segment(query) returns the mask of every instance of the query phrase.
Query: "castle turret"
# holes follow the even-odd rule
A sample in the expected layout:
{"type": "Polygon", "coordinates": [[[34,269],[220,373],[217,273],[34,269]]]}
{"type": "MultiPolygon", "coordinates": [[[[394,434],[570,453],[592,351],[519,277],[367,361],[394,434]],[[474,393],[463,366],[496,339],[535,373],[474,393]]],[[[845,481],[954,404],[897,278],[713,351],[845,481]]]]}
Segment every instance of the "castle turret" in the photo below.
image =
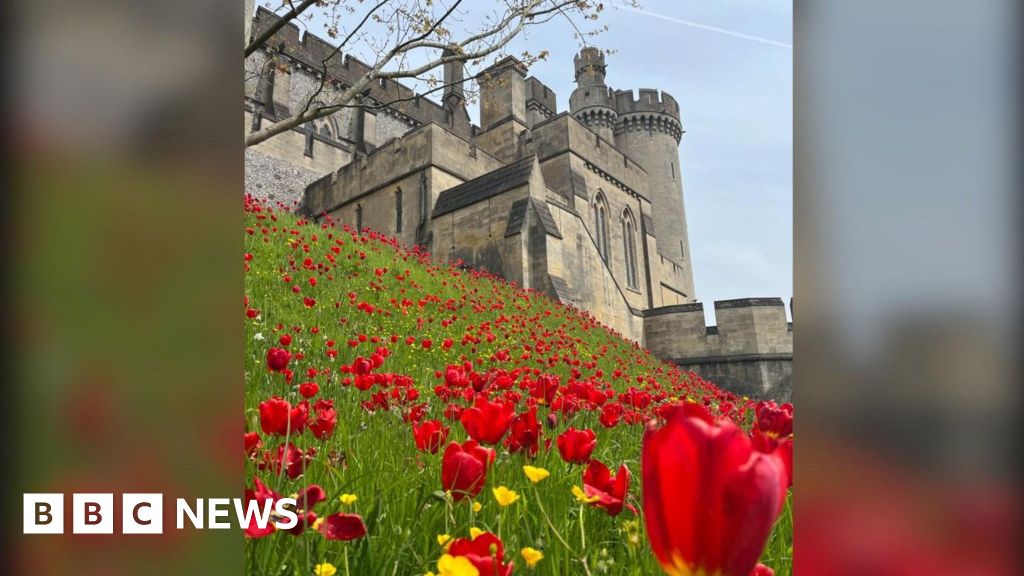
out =
{"type": "Polygon", "coordinates": [[[605,83],[606,66],[603,53],[599,49],[592,47],[585,47],[574,58],[576,83],[577,87],[570,96],[570,113],[593,131],[610,142],[614,141],[614,134],[617,118],[614,93],[605,83]]]}
{"type": "Polygon", "coordinates": [[[694,297],[692,270],[683,195],[682,180],[679,167],[679,144],[683,131],[680,120],[679,105],[670,94],[651,89],[640,89],[638,98],[629,90],[615,92],[615,107],[619,118],[615,133],[615,142],[617,147],[644,167],[649,176],[649,189],[658,253],[674,264],[672,288],[685,294],[691,301],[694,297]]]}

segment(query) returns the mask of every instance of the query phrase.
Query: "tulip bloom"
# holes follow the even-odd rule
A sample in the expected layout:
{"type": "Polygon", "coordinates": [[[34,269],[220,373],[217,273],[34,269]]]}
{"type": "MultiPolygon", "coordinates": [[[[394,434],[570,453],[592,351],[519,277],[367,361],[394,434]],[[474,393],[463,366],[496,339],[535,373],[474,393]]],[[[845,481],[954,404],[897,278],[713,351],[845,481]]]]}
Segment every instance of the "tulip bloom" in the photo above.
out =
{"type": "Polygon", "coordinates": [[[474,406],[463,411],[459,418],[466,431],[472,439],[484,444],[497,445],[502,439],[508,430],[513,417],[513,410],[507,407],[505,403],[488,401],[483,395],[476,398],[474,406]]]}
{"type": "Polygon", "coordinates": [[[620,466],[617,474],[613,477],[607,466],[595,459],[591,461],[583,474],[583,487],[585,494],[589,497],[597,496],[598,500],[592,504],[605,510],[610,516],[617,516],[621,511],[627,496],[630,480],[630,472],[624,464],[620,466]]]}
{"type": "Polygon", "coordinates": [[[326,517],[323,523],[320,527],[321,532],[327,540],[334,540],[349,541],[358,539],[364,537],[367,532],[366,527],[361,517],[356,514],[337,513],[326,517]]]}
{"type": "Polygon", "coordinates": [[[443,454],[442,465],[442,486],[444,490],[452,492],[455,501],[459,501],[467,497],[472,498],[477,496],[485,483],[488,467],[494,461],[495,455],[494,450],[483,447],[473,440],[469,440],[461,445],[455,442],[450,443],[443,454]]]}
{"type": "Polygon", "coordinates": [[[290,433],[294,435],[301,432],[306,423],[306,414],[308,410],[308,405],[304,408],[300,405],[293,408],[289,402],[278,397],[273,397],[259,404],[260,426],[264,434],[286,435],[290,433]]]}
{"type": "MultiPolygon", "coordinates": [[[[261,509],[268,505],[264,503],[270,501],[269,507],[273,507],[275,502],[281,497],[278,494],[264,485],[259,478],[254,478],[254,489],[245,488],[244,497],[244,506],[248,510],[251,501],[255,500],[261,509]]],[[[254,516],[252,516],[248,525],[243,527],[245,536],[249,538],[262,538],[276,531],[273,522],[269,522],[262,528],[258,526],[254,516]]]]}
{"type": "Polygon", "coordinates": [[[540,427],[536,417],[536,409],[533,408],[515,417],[512,421],[510,432],[505,444],[511,454],[523,452],[531,458],[535,457],[539,449],[540,427]]]}
{"type": "Polygon", "coordinates": [[[287,350],[280,348],[271,348],[267,350],[266,359],[267,368],[272,372],[281,372],[286,368],[291,359],[291,353],[287,350]]]}
{"type": "Polygon", "coordinates": [[[337,415],[333,404],[333,400],[326,400],[320,399],[314,405],[316,419],[309,422],[307,425],[311,433],[319,440],[323,440],[333,435],[337,422],[337,415]]]}
{"type": "Polygon", "coordinates": [[[477,570],[480,576],[508,576],[512,574],[514,567],[514,563],[504,564],[504,549],[503,544],[497,536],[489,532],[482,532],[471,538],[460,538],[453,540],[446,553],[455,558],[462,557],[469,561],[477,570]]]}
{"type": "Polygon", "coordinates": [[[415,444],[418,450],[425,451],[436,454],[447,438],[449,431],[439,420],[428,420],[419,425],[413,423],[412,427],[415,444]]]}
{"type": "Polygon", "coordinates": [[[787,485],[787,475],[784,464],[777,455],[754,450],[750,438],[730,420],[713,421],[706,411],[683,407],[672,412],[661,429],[650,426],[645,433],[642,448],[643,505],[649,539],[653,550],[666,572],[673,575],[716,574],[723,576],[748,576],[755,567],[774,524],[782,509],[787,485]]]}
{"type": "Polygon", "coordinates": [[[571,463],[584,464],[588,462],[593,451],[596,445],[596,435],[591,429],[579,430],[571,427],[557,437],[557,447],[562,458],[567,462],[571,463]]]}

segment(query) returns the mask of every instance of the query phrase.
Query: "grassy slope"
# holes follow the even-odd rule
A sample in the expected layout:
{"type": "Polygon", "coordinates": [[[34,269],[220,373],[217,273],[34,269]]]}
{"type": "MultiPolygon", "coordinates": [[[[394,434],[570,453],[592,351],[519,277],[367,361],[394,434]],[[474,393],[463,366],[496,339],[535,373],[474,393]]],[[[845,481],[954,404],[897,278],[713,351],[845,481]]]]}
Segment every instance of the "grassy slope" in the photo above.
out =
{"type": "MultiPolygon", "coordinates": [[[[393,352],[378,371],[411,376],[428,407],[426,419],[442,419],[444,404],[433,394],[437,371],[469,360],[480,373],[492,367],[524,373],[532,369],[559,376],[562,382],[591,380],[620,392],[633,385],[663,393],[665,400],[686,397],[724,405],[738,421],[750,422],[750,404],[659,360],[574,309],[492,278],[429,262],[377,239],[355,238],[349,233],[298,222],[292,215],[251,208],[246,211],[247,299],[260,316],[246,321],[246,429],[259,431],[258,403],[276,394],[295,404],[301,400],[294,386],[312,380],[322,387],[318,398],[334,398],[339,423],[334,436],[321,442],[307,432],[292,441],[300,448],[317,448],[303,476],[293,480],[247,463],[247,486],[256,475],[281,494],[294,494],[309,484],[321,484],[330,498],[314,509],[321,517],[343,509],[336,496],[346,492],[360,497],[352,509],[364,517],[370,535],[355,543],[327,542],[315,532],[296,537],[281,533],[247,543],[250,574],[312,574],[314,564],[329,560],[344,574],[346,558],[352,574],[419,574],[432,569],[441,551],[435,537],[443,532],[463,537],[471,525],[500,534],[518,573],[528,573],[518,551],[525,546],[543,549],[545,557],[535,570],[539,574],[583,573],[582,557],[593,574],[652,574],[660,572],[644,538],[631,547],[623,523],[636,518],[627,509],[614,518],[595,508],[582,508],[571,495],[571,486],[580,484],[581,467],[564,464],[553,445],[554,437],[569,425],[596,430],[599,438],[594,456],[614,469],[624,462],[633,472],[630,502],[640,509],[639,449],[642,426],[621,424],[609,430],[599,425],[596,411],[582,410],[543,434],[553,442],[550,453],[542,449],[533,463],[553,473],[533,490],[520,469],[527,459],[501,450],[478,500],[483,506],[477,514],[467,505],[447,506],[436,494],[440,487],[440,455],[417,452],[401,408],[369,413],[361,405],[375,390],[365,392],[340,384],[347,375],[337,369],[360,356],[369,357],[377,346],[385,345],[393,352]],[[289,349],[303,355],[292,360],[293,384],[265,369],[265,353],[285,330],[295,337],[289,349]],[[524,497],[503,511],[492,499],[491,487],[506,485],[524,497]],[[537,498],[572,551],[555,541],[540,511],[537,498]],[[385,342],[348,345],[360,335],[381,337],[385,342]],[[337,357],[327,356],[328,341],[336,341],[337,357]],[[447,337],[455,341],[449,351],[440,346],[447,337]],[[373,305],[373,314],[357,308],[360,303],[373,305]],[[317,300],[311,308],[304,303],[305,296],[317,300]],[[424,338],[433,341],[429,350],[422,346],[424,338]]],[[[792,533],[788,509],[765,553],[765,562],[780,574],[788,573],[792,533]]],[[[467,439],[459,422],[445,422],[452,427],[449,441],[467,439]]],[[[264,448],[276,449],[284,439],[263,436],[264,448]]],[[[542,406],[537,417],[543,422],[548,410],[542,406]]]]}

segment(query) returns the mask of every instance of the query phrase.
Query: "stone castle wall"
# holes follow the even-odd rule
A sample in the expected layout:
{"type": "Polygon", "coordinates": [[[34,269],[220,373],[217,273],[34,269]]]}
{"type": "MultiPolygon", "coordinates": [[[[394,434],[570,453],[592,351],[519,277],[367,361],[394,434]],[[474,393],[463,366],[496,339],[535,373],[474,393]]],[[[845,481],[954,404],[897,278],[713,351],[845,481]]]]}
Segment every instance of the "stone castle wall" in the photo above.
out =
{"type": "MultiPolygon", "coordinates": [[[[557,95],[509,56],[481,75],[481,127],[471,126],[465,113],[457,114],[395,82],[372,83],[368,103],[410,98],[387,109],[345,110],[286,132],[246,150],[246,191],[293,205],[312,218],[327,214],[339,225],[363,226],[427,248],[435,257],[482,269],[581,309],[652,352],[740,394],[789,400],[792,382],[792,334],[781,300],[758,298],[715,302],[717,326],[706,327],[702,304],[696,303],[677,146],[683,133],[678,101],[658,90],[614,90],[605,85],[604,57],[598,50],[586,49],[575,60],[578,84],[567,112],[557,112],[557,95]]],[[[271,43],[272,50],[254,53],[246,62],[245,127],[250,132],[304,108],[323,84],[323,100],[344,89],[366,70],[366,65],[347,55],[332,56],[325,76],[320,63],[332,50],[326,42],[289,24],[271,43]]],[[[275,18],[262,8],[253,22],[253,35],[275,18]]],[[[446,66],[445,75],[462,73],[446,66]]]]}

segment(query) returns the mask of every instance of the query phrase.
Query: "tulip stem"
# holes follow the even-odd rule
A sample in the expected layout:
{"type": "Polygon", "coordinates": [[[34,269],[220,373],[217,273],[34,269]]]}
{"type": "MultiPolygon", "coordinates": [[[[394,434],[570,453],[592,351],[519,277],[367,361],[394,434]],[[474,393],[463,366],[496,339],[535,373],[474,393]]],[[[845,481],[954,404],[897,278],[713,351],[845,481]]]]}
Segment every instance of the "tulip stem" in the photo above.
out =
{"type": "Polygon", "coordinates": [[[580,508],[579,519],[581,542],[581,549],[584,550],[586,549],[586,541],[584,521],[584,507],[581,503],[580,508]]]}
{"type": "Polygon", "coordinates": [[[345,571],[345,576],[349,576],[348,549],[347,542],[344,546],[344,550],[343,563],[345,571]]]}
{"type": "Polygon", "coordinates": [[[536,488],[535,485],[532,489],[540,511],[548,526],[555,536],[558,541],[571,553],[573,552],[571,547],[560,534],[551,521],[542,503],[536,488]]]}

